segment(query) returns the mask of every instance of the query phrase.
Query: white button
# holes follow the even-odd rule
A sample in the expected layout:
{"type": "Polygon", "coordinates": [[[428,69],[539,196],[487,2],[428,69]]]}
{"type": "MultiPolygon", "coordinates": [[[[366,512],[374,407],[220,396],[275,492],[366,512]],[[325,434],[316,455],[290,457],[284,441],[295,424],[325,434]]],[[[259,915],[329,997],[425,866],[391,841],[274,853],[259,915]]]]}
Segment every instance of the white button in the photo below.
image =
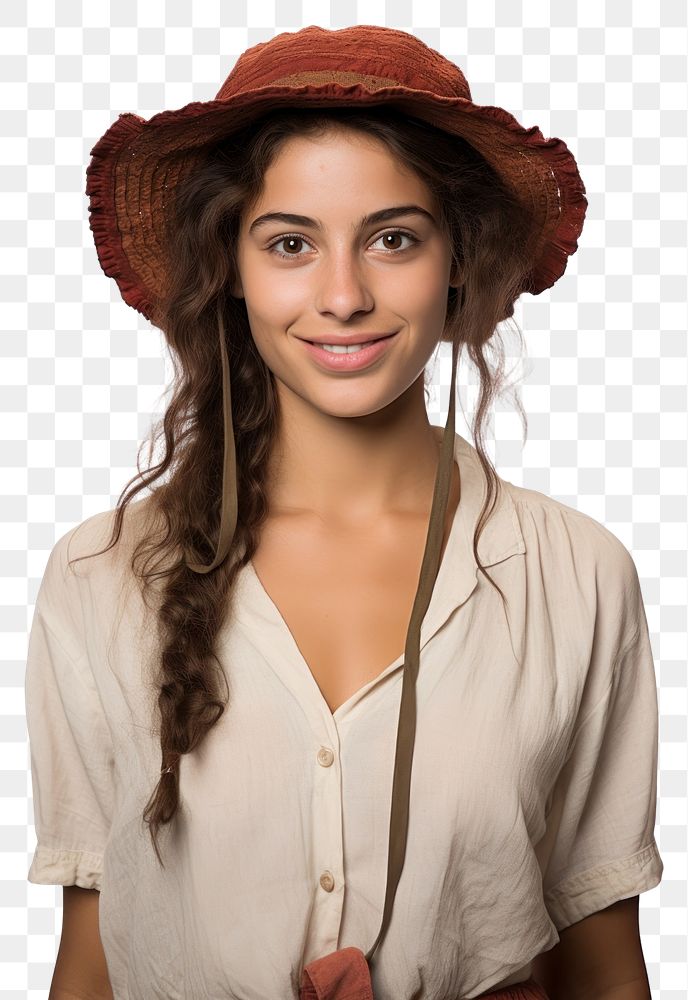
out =
{"type": "Polygon", "coordinates": [[[318,763],[324,767],[328,767],[334,762],[334,754],[329,748],[321,747],[317,754],[318,763]]]}
{"type": "Polygon", "coordinates": [[[330,871],[326,870],[321,874],[320,879],[320,884],[323,889],[328,892],[332,891],[334,887],[334,879],[330,871]]]}

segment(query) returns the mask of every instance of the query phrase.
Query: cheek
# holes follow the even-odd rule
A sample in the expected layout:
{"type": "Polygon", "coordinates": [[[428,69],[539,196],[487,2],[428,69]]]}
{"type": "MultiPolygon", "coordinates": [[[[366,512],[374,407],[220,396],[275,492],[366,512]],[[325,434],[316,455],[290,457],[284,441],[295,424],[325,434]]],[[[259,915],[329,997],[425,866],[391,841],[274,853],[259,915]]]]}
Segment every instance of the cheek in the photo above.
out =
{"type": "Polygon", "coordinates": [[[252,276],[252,280],[244,281],[244,292],[247,311],[251,322],[266,329],[282,328],[291,323],[309,301],[311,293],[307,282],[299,279],[298,275],[294,274],[277,273],[273,272],[260,280],[252,276]]]}
{"type": "Polygon", "coordinates": [[[383,292],[389,303],[393,307],[410,322],[433,322],[438,319],[443,322],[447,306],[448,282],[445,278],[444,264],[439,261],[429,261],[402,273],[400,271],[385,281],[383,292]]]}
{"type": "Polygon", "coordinates": [[[247,316],[252,337],[256,348],[267,367],[276,372],[281,371],[285,351],[291,347],[285,331],[296,324],[296,320],[302,309],[286,305],[279,291],[271,287],[270,294],[266,294],[264,290],[251,294],[250,290],[246,291],[245,301],[247,316]]]}

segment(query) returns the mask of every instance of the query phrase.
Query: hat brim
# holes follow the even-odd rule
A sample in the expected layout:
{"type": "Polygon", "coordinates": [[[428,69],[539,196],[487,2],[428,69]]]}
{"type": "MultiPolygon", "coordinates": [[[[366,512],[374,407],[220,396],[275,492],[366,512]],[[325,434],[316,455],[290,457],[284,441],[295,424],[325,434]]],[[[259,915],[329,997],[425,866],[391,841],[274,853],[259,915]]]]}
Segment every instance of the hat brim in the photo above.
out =
{"type": "Polygon", "coordinates": [[[89,221],[102,271],[116,281],[125,302],[153,321],[156,303],[163,292],[166,271],[165,224],[170,192],[205,159],[207,147],[278,107],[371,107],[387,104],[470,142],[530,210],[537,239],[533,251],[533,266],[524,289],[534,295],[553,285],[565,271],[569,256],[576,252],[588,202],[574,156],[561,138],[545,138],[537,125],[525,129],[512,114],[499,107],[477,104],[465,98],[442,96],[394,85],[371,90],[359,83],[347,85],[331,82],[298,86],[265,86],[225,99],[190,103],[178,109],[162,111],[147,120],[133,113],[122,113],[92,148],[85,191],[89,198],[89,221]]]}

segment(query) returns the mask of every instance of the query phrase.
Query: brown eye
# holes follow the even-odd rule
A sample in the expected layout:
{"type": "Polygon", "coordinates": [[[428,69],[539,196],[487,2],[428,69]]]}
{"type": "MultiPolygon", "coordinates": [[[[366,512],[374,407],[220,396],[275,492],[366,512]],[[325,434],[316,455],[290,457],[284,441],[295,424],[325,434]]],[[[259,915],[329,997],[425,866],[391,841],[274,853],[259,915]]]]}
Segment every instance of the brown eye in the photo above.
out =
{"type": "Polygon", "coordinates": [[[280,257],[286,258],[288,256],[296,257],[302,255],[299,251],[304,244],[308,245],[302,236],[294,235],[288,235],[279,238],[268,247],[269,251],[280,257]],[[286,252],[278,248],[281,243],[289,249],[286,252]]]}
{"type": "Polygon", "coordinates": [[[288,237],[282,241],[286,249],[290,251],[295,249],[298,250],[303,242],[300,237],[294,237],[288,237]]]}
{"type": "Polygon", "coordinates": [[[391,241],[398,240],[402,240],[402,234],[398,233],[387,233],[382,238],[385,244],[386,248],[391,249],[400,249],[399,245],[392,245],[391,241]]]}
{"type": "Polygon", "coordinates": [[[394,230],[383,234],[375,240],[372,246],[378,244],[382,245],[383,250],[388,250],[392,254],[401,253],[412,248],[421,242],[418,238],[413,235],[402,230],[394,230]],[[394,245],[394,240],[409,241],[409,245],[394,245]]]}

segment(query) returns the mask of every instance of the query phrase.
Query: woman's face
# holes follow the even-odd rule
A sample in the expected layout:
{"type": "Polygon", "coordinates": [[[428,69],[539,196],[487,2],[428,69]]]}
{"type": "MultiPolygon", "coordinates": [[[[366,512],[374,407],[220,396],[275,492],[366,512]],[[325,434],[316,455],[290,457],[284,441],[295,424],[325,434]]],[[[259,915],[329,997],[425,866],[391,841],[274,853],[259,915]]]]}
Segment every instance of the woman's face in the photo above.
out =
{"type": "Polygon", "coordinates": [[[330,415],[351,416],[373,413],[395,400],[421,377],[444,329],[452,264],[448,238],[440,231],[437,205],[426,185],[378,140],[347,131],[331,131],[321,138],[295,137],[286,142],[265,176],[261,196],[242,217],[237,255],[239,277],[231,292],[244,298],[252,334],[259,353],[276,378],[280,394],[285,388],[330,415]],[[334,345],[343,334],[395,334],[381,354],[357,369],[333,370],[306,343],[317,338],[334,345]],[[366,221],[366,216],[404,206],[381,220],[366,221]],[[260,218],[279,213],[309,217],[300,219],[260,218]]]}

